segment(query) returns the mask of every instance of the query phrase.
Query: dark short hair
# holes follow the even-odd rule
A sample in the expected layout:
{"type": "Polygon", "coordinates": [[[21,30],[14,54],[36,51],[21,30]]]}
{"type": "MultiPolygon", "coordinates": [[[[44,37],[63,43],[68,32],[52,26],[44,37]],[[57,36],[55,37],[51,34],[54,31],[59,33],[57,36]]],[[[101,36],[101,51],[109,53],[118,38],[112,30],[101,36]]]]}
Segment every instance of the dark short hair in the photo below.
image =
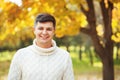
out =
{"type": "Polygon", "coordinates": [[[54,16],[51,15],[47,13],[40,13],[42,14],[38,14],[35,20],[34,27],[36,26],[38,22],[49,22],[49,21],[53,23],[54,29],[56,25],[56,21],[54,17],[54,16]]]}

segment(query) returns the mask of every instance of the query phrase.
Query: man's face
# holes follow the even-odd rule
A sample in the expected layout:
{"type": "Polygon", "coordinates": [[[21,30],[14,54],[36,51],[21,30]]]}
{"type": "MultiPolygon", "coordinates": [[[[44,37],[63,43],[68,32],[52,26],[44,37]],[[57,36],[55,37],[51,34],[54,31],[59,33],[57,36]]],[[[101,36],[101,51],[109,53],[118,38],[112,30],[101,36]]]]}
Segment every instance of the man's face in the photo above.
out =
{"type": "Polygon", "coordinates": [[[53,37],[54,35],[55,30],[53,26],[53,23],[51,22],[38,22],[34,29],[34,33],[36,37],[36,41],[38,42],[36,42],[39,46],[43,45],[42,46],[46,45],[50,45],[53,37]]]}

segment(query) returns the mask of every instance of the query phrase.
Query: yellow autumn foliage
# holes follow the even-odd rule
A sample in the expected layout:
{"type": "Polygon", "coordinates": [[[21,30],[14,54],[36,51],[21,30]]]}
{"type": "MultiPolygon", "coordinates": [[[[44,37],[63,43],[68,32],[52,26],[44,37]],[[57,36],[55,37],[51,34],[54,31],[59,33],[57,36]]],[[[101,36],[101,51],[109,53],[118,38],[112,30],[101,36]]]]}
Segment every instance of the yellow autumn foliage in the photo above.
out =
{"type": "MultiPolygon", "coordinates": [[[[1,34],[0,40],[0,44],[2,44],[7,40],[9,41],[8,37],[9,38],[10,36],[10,41],[11,43],[15,41],[16,37],[17,38],[16,43],[21,39],[26,40],[24,39],[30,38],[34,38],[33,32],[32,30],[34,25],[34,21],[35,17],[38,13],[45,12],[52,13],[50,14],[54,15],[57,21],[55,36],[60,38],[66,35],[72,36],[77,34],[80,32],[80,28],[82,27],[86,27],[87,23],[88,24],[86,20],[86,16],[80,11],[80,5],[84,5],[82,6],[86,9],[84,10],[88,10],[87,4],[85,0],[49,0],[22,0],[22,5],[20,6],[8,1],[6,3],[5,0],[1,0],[0,9],[0,20],[1,18],[0,25],[0,36],[1,34]],[[14,41],[11,41],[12,40],[14,41]]],[[[113,10],[113,17],[112,21],[113,33],[116,33],[116,31],[120,30],[119,23],[120,25],[120,6],[120,2],[118,5],[117,3],[113,6],[117,7],[113,10]]]]}
{"type": "Polygon", "coordinates": [[[120,3],[115,3],[114,6],[114,8],[112,12],[113,15],[112,18],[113,16],[112,21],[112,28],[113,34],[111,38],[112,40],[116,42],[120,42],[120,32],[119,34],[120,30],[120,3]]]}

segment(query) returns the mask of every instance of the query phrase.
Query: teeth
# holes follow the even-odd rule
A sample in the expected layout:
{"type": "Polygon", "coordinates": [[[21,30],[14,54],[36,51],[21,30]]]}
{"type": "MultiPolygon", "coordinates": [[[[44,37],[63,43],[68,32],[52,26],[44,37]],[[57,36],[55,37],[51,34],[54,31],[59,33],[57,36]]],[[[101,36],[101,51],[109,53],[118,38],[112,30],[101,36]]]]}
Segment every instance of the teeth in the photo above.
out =
{"type": "Polygon", "coordinates": [[[45,39],[47,38],[42,38],[45,39]]]}
{"type": "Polygon", "coordinates": [[[47,39],[49,37],[47,36],[40,36],[42,40],[43,39],[47,39]]]}
{"type": "Polygon", "coordinates": [[[43,39],[47,39],[47,37],[42,37],[43,39]]]}

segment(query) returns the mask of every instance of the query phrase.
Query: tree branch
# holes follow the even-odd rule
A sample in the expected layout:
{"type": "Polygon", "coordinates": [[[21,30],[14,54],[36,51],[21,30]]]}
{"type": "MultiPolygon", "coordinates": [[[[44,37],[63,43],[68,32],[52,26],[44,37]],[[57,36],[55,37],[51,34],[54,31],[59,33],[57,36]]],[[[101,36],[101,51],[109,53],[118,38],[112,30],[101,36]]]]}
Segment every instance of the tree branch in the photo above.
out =
{"type": "Polygon", "coordinates": [[[107,4],[109,5],[108,6],[107,8],[105,5],[104,0],[102,0],[100,3],[100,4],[102,11],[103,18],[104,26],[104,31],[106,32],[104,32],[105,46],[108,47],[111,45],[113,45],[113,43],[111,39],[112,31],[112,25],[111,27],[112,20],[112,16],[113,2],[112,4],[109,0],[107,4]]]}
{"type": "Polygon", "coordinates": [[[90,35],[90,30],[86,28],[80,28],[80,31],[88,35],[90,35]]]}

